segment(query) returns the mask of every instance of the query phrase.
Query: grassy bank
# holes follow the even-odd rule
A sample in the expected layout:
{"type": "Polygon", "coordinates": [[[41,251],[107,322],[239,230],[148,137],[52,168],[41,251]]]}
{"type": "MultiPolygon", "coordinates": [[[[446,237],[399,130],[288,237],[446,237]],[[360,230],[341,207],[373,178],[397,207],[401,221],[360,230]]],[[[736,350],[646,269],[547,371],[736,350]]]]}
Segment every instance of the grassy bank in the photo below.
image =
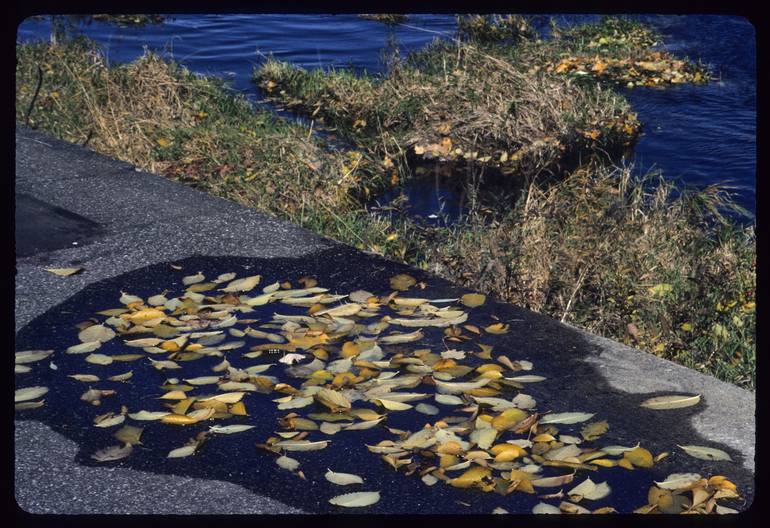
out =
{"type": "MultiPolygon", "coordinates": [[[[323,235],[424,268],[468,286],[696,368],[751,389],[754,384],[755,352],[754,330],[755,242],[752,229],[741,229],[718,214],[731,203],[728,196],[714,188],[699,192],[681,192],[665,180],[635,180],[628,170],[614,171],[599,163],[588,164],[555,182],[532,181],[523,195],[505,211],[484,215],[478,207],[450,229],[419,225],[416,220],[397,214],[390,218],[372,215],[357,199],[392,183],[392,167],[375,145],[367,150],[336,151],[327,149],[308,128],[278,120],[266,111],[255,111],[217,79],[200,77],[149,53],[131,64],[109,67],[93,44],[84,40],[17,46],[16,121],[210,192],[285,218],[323,235]]],[[[576,92],[564,97],[565,104],[576,104],[569,97],[592,93],[597,97],[616,97],[598,87],[584,92],[567,83],[576,92]]],[[[521,102],[528,113],[538,110],[537,89],[521,102]]],[[[392,114],[419,121],[418,106],[392,114]]],[[[390,113],[388,109],[367,111],[365,102],[376,106],[379,101],[368,99],[360,104],[361,111],[390,113]]],[[[465,161],[476,172],[484,165],[482,159],[465,161]]],[[[554,123],[535,121],[534,134],[554,123]]],[[[542,83],[563,82],[548,74],[542,83]]],[[[464,73],[469,83],[476,82],[470,69],[464,73]]],[[[497,119],[489,106],[486,119],[497,119]]]]}

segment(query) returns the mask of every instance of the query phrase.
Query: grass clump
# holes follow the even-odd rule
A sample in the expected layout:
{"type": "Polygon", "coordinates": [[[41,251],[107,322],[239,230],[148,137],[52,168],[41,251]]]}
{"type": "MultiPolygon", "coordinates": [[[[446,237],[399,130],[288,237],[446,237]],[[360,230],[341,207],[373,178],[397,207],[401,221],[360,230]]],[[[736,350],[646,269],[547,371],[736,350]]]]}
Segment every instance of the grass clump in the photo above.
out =
{"type": "Polygon", "coordinates": [[[525,16],[508,14],[510,15],[460,15],[456,17],[458,39],[466,41],[472,41],[478,43],[516,43],[526,39],[536,38],[537,32],[525,16]]]}
{"type": "Polygon", "coordinates": [[[531,43],[525,53],[531,55],[544,70],[561,74],[591,78],[605,82],[625,85],[629,87],[640,86],[660,86],[675,84],[708,82],[712,77],[706,65],[679,58],[659,48],[662,38],[649,27],[639,22],[626,18],[605,16],[596,24],[584,24],[562,29],[554,26],[552,30],[553,39],[531,43]]]}
{"type": "Polygon", "coordinates": [[[358,17],[365,20],[369,20],[379,22],[384,24],[390,26],[396,25],[407,21],[408,19],[407,15],[403,14],[359,14],[358,17]]]}
{"type": "Polygon", "coordinates": [[[593,165],[577,170],[558,183],[545,186],[533,182],[510,213],[491,223],[472,218],[444,233],[432,247],[426,263],[431,270],[471,288],[493,294],[505,300],[714,375],[750,389],[755,384],[755,284],[756,242],[753,227],[741,228],[719,212],[734,206],[728,195],[713,186],[701,191],[679,189],[655,174],[634,178],[629,168],[615,169],[593,165]]]}
{"type": "Polygon", "coordinates": [[[218,79],[198,76],[149,52],[130,64],[108,67],[102,53],[90,40],[76,39],[56,44],[44,43],[17,45],[17,120],[71,142],[87,145],[94,150],[223,196],[295,220],[301,218],[310,206],[320,210],[352,207],[350,189],[358,186],[373,164],[360,152],[333,152],[308,139],[309,132],[306,128],[279,120],[267,111],[254,112],[245,99],[233,93],[218,79]]]}
{"type": "Polygon", "coordinates": [[[580,86],[561,76],[545,73],[529,73],[518,64],[484,53],[467,44],[436,41],[426,49],[404,61],[397,61],[385,76],[357,75],[347,70],[309,71],[269,58],[254,74],[255,79],[272,100],[325,121],[354,143],[379,157],[403,160],[406,156],[454,161],[473,161],[498,168],[506,173],[530,176],[545,170],[552,170],[571,157],[621,149],[634,142],[640,125],[623,97],[597,86],[580,86]]]}

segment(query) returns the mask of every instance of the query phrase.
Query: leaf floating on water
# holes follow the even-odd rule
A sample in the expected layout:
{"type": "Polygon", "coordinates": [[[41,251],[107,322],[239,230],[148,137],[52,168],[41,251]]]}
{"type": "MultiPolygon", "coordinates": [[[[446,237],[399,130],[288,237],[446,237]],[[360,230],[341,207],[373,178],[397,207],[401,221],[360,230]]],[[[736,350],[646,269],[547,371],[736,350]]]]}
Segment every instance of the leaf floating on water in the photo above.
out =
{"type": "Polygon", "coordinates": [[[133,371],[128,371],[128,372],[121,374],[111,376],[107,378],[109,381],[124,382],[131,378],[133,375],[133,371]]]}
{"type": "Polygon", "coordinates": [[[125,305],[129,305],[135,303],[141,303],[143,298],[133,295],[129,294],[125,292],[121,291],[121,296],[119,299],[120,302],[125,305]]]}
{"type": "Polygon", "coordinates": [[[14,373],[17,374],[32,372],[30,371],[32,370],[30,366],[16,364],[14,368],[14,373]]]}
{"type": "Polygon", "coordinates": [[[586,441],[591,441],[596,439],[600,437],[608,431],[609,427],[608,423],[605,419],[604,421],[594,422],[587,425],[581,430],[581,434],[586,441]]]}
{"type": "Polygon", "coordinates": [[[568,492],[568,495],[575,496],[590,500],[599,500],[610,494],[610,488],[606,482],[598,484],[594,483],[589,477],[586,480],[568,492]]]}
{"type": "Polygon", "coordinates": [[[129,444],[122,446],[112,446],[98,451],[91,456],[91,458],[99,462],[104,462],[118,460],[126,457],[130,455],[133,449],[133,447],[129,444]]]}
{"type": "Polygon", "coordinates": [[[504,334],[508,333],[509,326],[502,323],[495,323],[486,327],[485,330],[487,333],[494,334],[504,334]]]}
{"type": "Polygon", "coordinates": [[[96,324],[88,327],[80,332],[78,336],[82,343],[87,343],[97,341],[103,343],[115,337],[115,332],[111,329],[100,324],[96,324]]]}
{"type": "Polygon", "coordinates": [[[22,410],[26,410],[38,408],[44,406],[44,400],[34,402],[30,401],[18,403],[15,404],[15,411],[22,410]]]}
{"type": "Polygon", "coordinates": [[[344,395],[339,392],[323,388],[316,393],[315,398],[321,403],[332,410],[339,409],[351,409],[351,403],[344,395]]]}
{"type": "Polygon", "coordinates": [[[285,441],[281,441],[274,444],[277,447],[279,447],[287,451],[311,451],[323,449],[327,447],[329,442],[328,440],[320,441],[296,440],[298,441],[290,440],[285,441]]]}
{"type": "Polygon", "coordinates": [[[434,398],[436,402],[445,405],[461,405],[465,403],[462,399],[458,397],[453,395],[443,394],[435,394],[434,398]]]}
{"type": "Polygon", "coordinates": [[[194,454],[197,448],[197,444],[191,444],[178,448],[174,449],[167,454],[167,458],[181,458],[190,456],[194,454]]]}
{"type": "Polygon", "coordinates": [[[238,279],[237,279],[230,282],[226,287],[221,289],[221,291],[228,292],[246,292],[251,290],[258,285],[261,279],[261,275],[256,275],[238,279]]]}
{"type": "Polygon", "coordinates": [[[635,446],[630,447],[620,446],[610,446],[602,447],[600,450],[610,455],[618,455],[622,454],[627,451],[630,451],[639,447],[640,443],[635,446]]]}
{"type": "Polygon", "coordinates": [[[290,365],[301,361],[307,357],[304,354],[290,353],[283,356],[278,362],[290,365]]]}
{"type": "Polygon", "coordinates": [[[439,414],[440,410],[436,407],[429,404],[421,403],[415,406],[415,410],[423,414],[430,415],[435,415],[439,414]]]}
{"type": "Polygon", "coordinates": [[[140,438],[143,432],[144,428],[129,425],[125,425],[113,434],[114,437],[125,444],[134,445],[141,444],[140,438]]]}
{"type": "Polygon", "coordinates": [[[473,308],[484,304],[486,300],[486,296],[482,294],[474,293],[470,293],[462,296],[461,299],[461,303],[469,308],[473,308]]]}
{"type": "Polygon", "coordinates": [[[523,375],[509,378],[505,378],[506,380],[513,381],[521,383],[533,383],[540,382],[546,380],[546,378],[542,376],[534,375],[523,375]]]}
{"type": "Polygon", "coordinates": [[[732,459],[728,453],[719,449],[706,447],[705,446],[689,445],[682,446],[677,444],[677,446],[684,450],[688,454],[693,457],[704,460],[718,461],[723,460],[728,461],[732,461],[732,459]]]}
{"type": "Polygon", "coordinates": [[[168,412],[154,412],[142,410],[136,413],[128,413],[128,417],[134,420],[144,421],[148,421],[159,420],[166,416],[172,414],[168,412]]]}
{"type": "Polygon", "coordinates": [[[86,362],[99,365],[108,365],[113,363],[113,358],[109,356],[102,354],[89,354],[85,359],[86,362]]]}
{"type": "Polygon", "coordinates": [[[675,473],[667,476],[665,480],[661,482],[655,481],[655,485],[663,489],[670,490],[674,490],[687,488],[701,479],[701,475],[696,473],[675,473]]]}
{"type": "Polygon", "coordinates": [[[653,458],[651,453],[643,447],[637,447],[637,448],[624,452],[623,457],[636,467],[641,467],[648,468],[653,466],[653,458]]]}
{"type": "Polygon", "coordinates": [[[396,334],[396,333],[380,338],[378,342],[385,344],[402,344],[404,343],[413,342],[421,339],[425,336],[421,330],[416,331],[411,333],[402,333],[396,334]]]}
{"type": "Polygon", "coordinates": [[[89,353],[101,347],[101,341],[93,341],[71,346],[66,349],[66,353],[73,354],[89,353]]]}
{"type": "Polygon", "coordinates": [[[108,413],[108,415],[104,415],[96,418],[99,420],[95,420],[95,427],[105,428],[110,427],[121,424],[125,421],[125,415],[121,414],[115,415],[112,413],[108,413]]]}
{"type": "Polygon", "coordinates": [[[377,399],[376,401],[383,406],[386,410],[398,411],[407,410],[413,407],[411,405],[406,403],[393,401],[385,399],[377,399]]]}
{"type": "Polygon", "coordinates": [[[390,279],[390,284],[391,288],[401,291],[405,291],[416,284],[416,279],[408,274],[400,274],[395,276],[390,279]]]}
{"type": "Polygon", "coordinates": [[[218,434],[232,434],[242,432],[256,427],[251,425],[237,424],[238,425],[220,426],[216,425],[209,428],[210,432],[218,434]]]}
{"type": "Polygon", "coordinates": [[[343,473],[338,473],[334,472],[329,469],[325,475],[326,480],[335,484],[340,485],[363,484],[363,479],[359,476],[353,474],[343,473]]]}
{"type": "Polygon", "coordinates": [[[15,353],[15,364],[23,364],[35,362],[39,361],[48,357],[55,351],[52,350],[29,350],[15,353]]]}
{"type": "Polygon", "coordinates": [[[572,482],[574,477],[574,473],[570,473],[565,475],[550,477],[541,478],[532,480],[532,485],[538,487],[559,487],[572,482]]]}
{"type": "Polygon", "coordinates": [[[300,464],[297,460],[284,455],[280,457],[275,461],[278,466],[282,468],[292,472],[299,468],[300,464]]]}
{"type": "Polygon", "coordinates": [[[34,386],[16,390],[14,400],[16,402],[22,402],[31,400],[36,399],[45,394],[50,390],[46,387],[42,386],[34,386]]]}
{"type": "Polygon", "coordinates": [[[346,507],[365,507],[377,503],[380,499],[380,492],[357,492],[336,496],[329,500],[329,503],[337,506],[346,507]]]}
{"type": "Polygon", "coordinates": [[[660,410],[674,409],[687,407],[695,405],[700,402],[701,396],[697,395],[693,396],[689,395],[670,395],[651,398],[641,403],[641,406],[651,409],[660,410]]]}
{"type": "Polygon", "coordinates": [[[543,416],[538,423],[542,424],[572,424],[586,421],[593,417],[595,413],[571,412],[564,413],[556,413],[543,416]]]}
{"type": "Polygon", "coordinates": [[[542,502],[540,502],[532,508],[532,513],[537,514],[562,514],[562,511],[558,507],[542,502]]]}
{"type": "Polygon", "coordinates": [[[205,280],[205,275],[200,271],[196,274],[183,277],[182,282],[186,287],[193,284],[199,283],[205,280]]]}
{"type": "Polygon", "coordinates": [[[68,375],[68,377],[72,378],[78,381],[85,382],[97,382],[101,380],[98,376],[89,374],[74,374],[72,375],[68,375]]]}

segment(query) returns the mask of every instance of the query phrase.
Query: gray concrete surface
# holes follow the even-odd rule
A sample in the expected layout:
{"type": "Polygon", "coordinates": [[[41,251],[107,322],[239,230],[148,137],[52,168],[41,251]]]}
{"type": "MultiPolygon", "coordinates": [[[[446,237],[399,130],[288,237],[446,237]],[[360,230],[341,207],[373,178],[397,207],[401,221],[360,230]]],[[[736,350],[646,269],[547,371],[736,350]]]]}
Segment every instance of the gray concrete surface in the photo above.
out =
{"type": "MultiPolygon", "coordinates": [[[[15,309],[17,331],[37,316],[95,282],[151,264],[182,259],[191,255],[226,255],[250,257],[297,257],[311,255],[337,247],[336,243],[254,211],[149,174],[139,172],[127,165],[26,129],[18,129],[16,151],[16,190],[101,224],[99,235],[84,238],[66,249],[43,251],[17,260],[15,309]],[[63,280],[41,268],[82,266],[87,271],[63,280]]],[[[292,513],[300,510],[248,489],[228,482],[136,471],[122,468],[80,467],[74,459],[74,442],[36,421],[16,421],[15,495],[20,508],[33,513],[292,513]],[[192,490],[217,490],[212,502],[203,507],[192,490]],[[148,490],[160,490],[173,500],[147,501],[148,490]],[[79,501],[72,497],[92,497],[79,501]]],[[[704,408],[688,416],[688,426],[702,440],[729,447],[741,455],[741,467],[750,477],[754,471],[755,435],[755,394],[620,344],[578,330],[592,350],[583,360],[586,367],[601,374],[604,393],[635,394],[669,391],[704,394],[704,408]]],[[[556,324],[543,317],[531,315],[533,321],[543,320],[543,327],[556,324]]],[[[565,372],[563,384],[568,387],[576,373],[565,372]]],[[[744,489],[752,484],[744,479],[744,489]]]]}

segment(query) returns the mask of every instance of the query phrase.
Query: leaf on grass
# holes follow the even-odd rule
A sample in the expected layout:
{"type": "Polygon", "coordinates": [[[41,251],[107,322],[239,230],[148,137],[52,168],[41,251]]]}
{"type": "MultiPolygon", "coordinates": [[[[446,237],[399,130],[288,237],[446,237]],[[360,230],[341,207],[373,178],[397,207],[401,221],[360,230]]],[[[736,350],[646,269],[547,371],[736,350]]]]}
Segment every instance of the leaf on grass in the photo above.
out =
{"type": "Polygon", "coordinates": [[[14,400],[16,402],[22,402],[31,400],[36,399],[45,394],[50,390],[46,387],[42,386],[33,386],[16,390],[14,400]]]}
{"type": "Polygon", "coordinates": [[[329,469],[325,475],[326,480],[335,484],[340,485],[363,484],[363,479],[359,476],[352,474],[344,473],[340,473],[334,472],[329,469]]]}
{"type": "Polygon", "coordinates": [[[126,457],[130,455],[133,449],[133,447],[129,444],[122,446],[112,446],[98,451],[91,456],[91,458],[99,462],[104,462],[118,460],[126,457]]]}
{"type": "Polygon", "coordinates": [[[670,395],[651,398],[641,403],[641,406],[651,409],[660,410],[682,408],[695,405],[700,402],[701,396],[699,395],[692,396],[688,395],[670,395]]]}
{"type": "Polygon", "coordinates": [[[688,454],[693,457],[704,460],[720,461],[721,460],[732,461],[732,459],[728,453],[719,449],[702,446],[692,445],[677,445],[677,446],[684,450],[688,454]]]}
{"type": "Polygon", "coordinates": [[[586,421],[593,417],[595,413],[571,412],[567,412],[565,413],[559,413],[549,414],[542,417],[539,422],[541,424],[572,424],[586,421]]]}
{"type": "Polygon", "coordinates": [[[81,267],[77,267],[73,268],[44,268],[44,270],[54,274],[58,276],[65,277],[73,275],[83,271],[85,269],[81,267]]]}
{"type": "Polygon", "coordinates": [[[332,498],[328,501],[333,505],[344,507],[365,507],[374,504],[380,500],[380,492],[356,492],[354,493],[344,494],[332,498]]]}

